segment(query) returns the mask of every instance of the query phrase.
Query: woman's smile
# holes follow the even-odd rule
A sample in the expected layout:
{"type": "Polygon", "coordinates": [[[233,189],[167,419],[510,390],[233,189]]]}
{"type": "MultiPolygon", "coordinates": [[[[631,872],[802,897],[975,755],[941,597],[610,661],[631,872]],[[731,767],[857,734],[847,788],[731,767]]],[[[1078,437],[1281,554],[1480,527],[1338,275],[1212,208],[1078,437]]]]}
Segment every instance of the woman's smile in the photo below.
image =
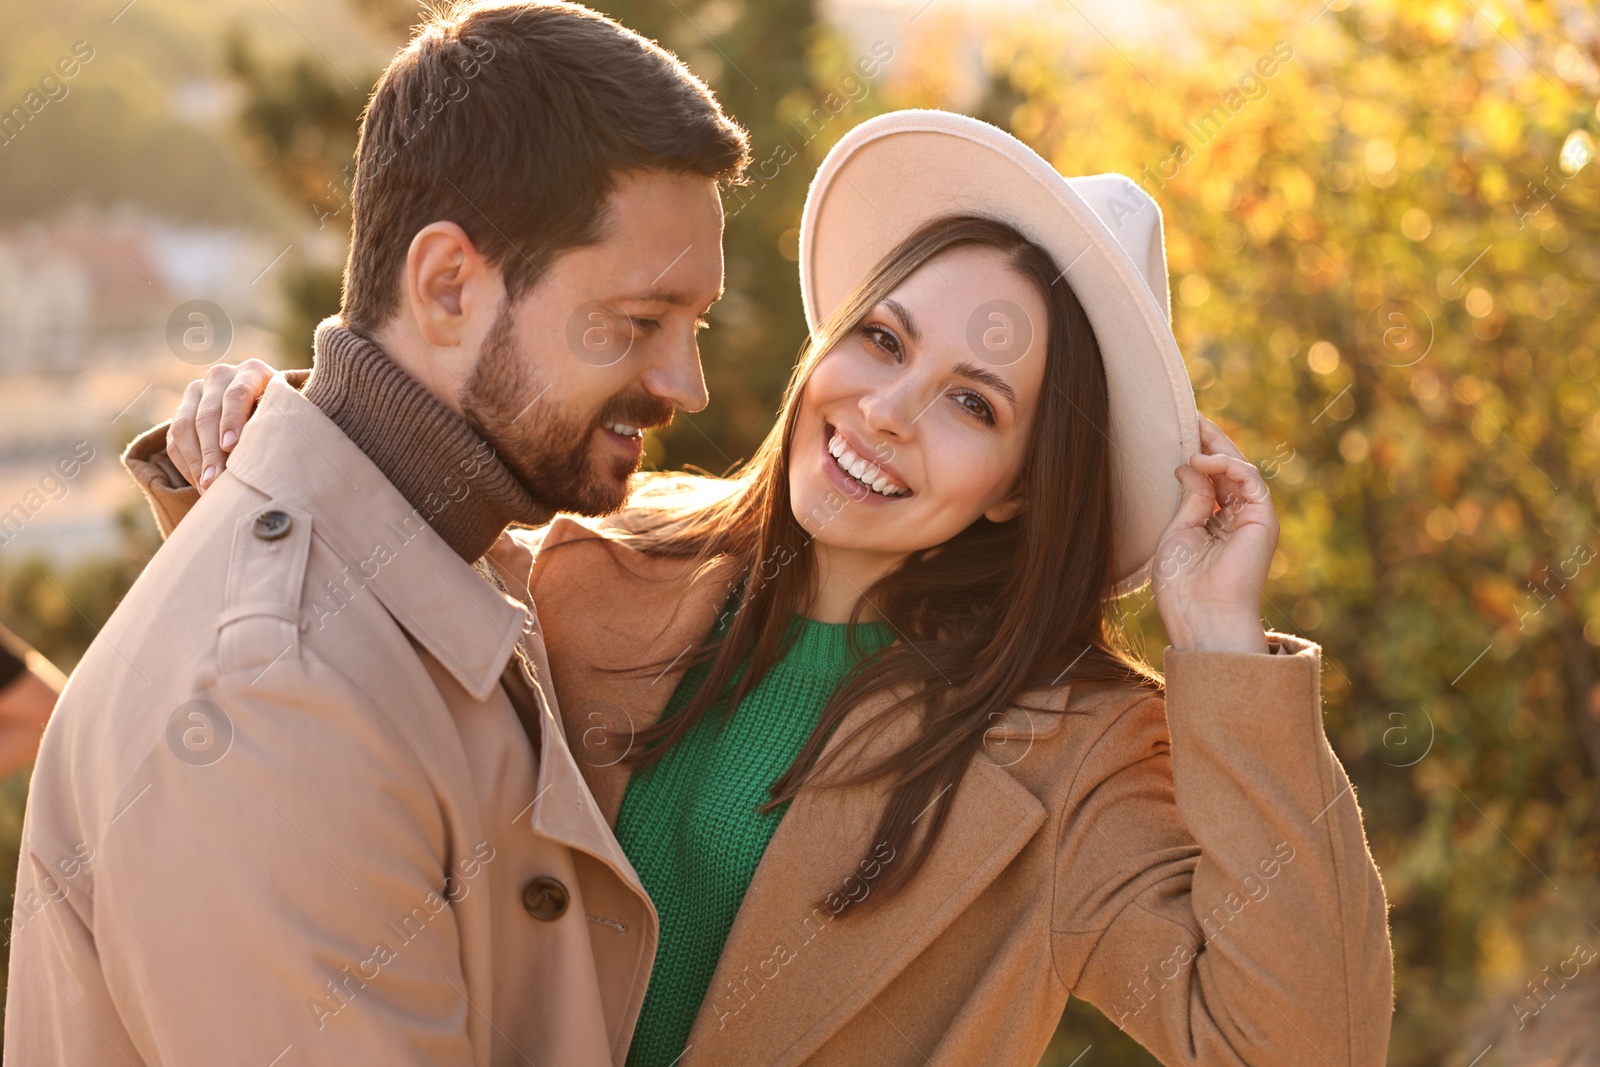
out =
{"type": "Polygon", "coordinates": [[[869,458],[873,453],[857,440],[830,424],[824,423],[823,439],[826,455],[822,461],[830,479],[853,499],[870,499],[884,502],[914,495],[902,478],[885,463],[869,458]]]}

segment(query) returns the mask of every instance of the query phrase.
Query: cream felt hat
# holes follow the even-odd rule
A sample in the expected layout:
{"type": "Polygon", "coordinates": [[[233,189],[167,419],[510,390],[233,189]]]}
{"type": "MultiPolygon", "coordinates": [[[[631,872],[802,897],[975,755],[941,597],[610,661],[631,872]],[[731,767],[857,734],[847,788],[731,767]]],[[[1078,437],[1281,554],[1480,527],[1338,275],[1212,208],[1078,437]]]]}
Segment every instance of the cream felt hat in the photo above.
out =
{"type": "Polygon", "coordinates": [[[809,188],[800,226],[799,266],[805,315],[813,333],[886,254],[926,222],[950,215],[980,215],[1007,223],[1049,252],[1084,309],[1096,335],[1108,380],[1116,523],[1117,596],[1145,585],[1159,538],[1175,514],[1182,490],[1172,471],[1200,448],[1198,416],[1189,379],[1170,326],[1170,301],[1160,210],[1152,198],[1127,176],[1113,173],[1066,178],[1020,140],[983,121],[938,110],[903,110],[875,117],[854,128],[829,152],[809,188]]]}

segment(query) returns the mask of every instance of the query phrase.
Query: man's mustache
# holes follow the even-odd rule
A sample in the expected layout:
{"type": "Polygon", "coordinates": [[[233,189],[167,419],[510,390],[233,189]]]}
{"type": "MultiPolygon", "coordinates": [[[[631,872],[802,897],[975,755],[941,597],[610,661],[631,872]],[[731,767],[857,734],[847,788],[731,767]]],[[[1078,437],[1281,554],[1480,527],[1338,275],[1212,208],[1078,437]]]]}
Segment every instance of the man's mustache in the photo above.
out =
{"type": "Polygon", "coordinates": [[[644,429],[651,429],[670,426],[675,414],[675,406],[662,398],[648,394],[634,394],[629,396],[615,399],[606,406],[597,420],[598,424],[619,423],[644,429]]]}

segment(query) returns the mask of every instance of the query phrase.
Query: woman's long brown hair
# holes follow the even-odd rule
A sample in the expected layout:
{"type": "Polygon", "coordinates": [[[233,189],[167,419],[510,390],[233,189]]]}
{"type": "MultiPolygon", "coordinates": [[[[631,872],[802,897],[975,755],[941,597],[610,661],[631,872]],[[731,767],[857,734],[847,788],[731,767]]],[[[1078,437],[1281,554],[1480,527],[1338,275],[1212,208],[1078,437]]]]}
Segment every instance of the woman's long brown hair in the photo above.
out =
{"type": "MultiPolygon", "coordinates": [[[[948,542],[915,553],[868,589],[849,619],[851,645],[867,601],[895,630],[899,640],[862,662],[835,691],[799,756],[773,786],[768,809],[792,799],[803,787],[856,785],[888,777],[895,783],[873,839],[905,859],[885,867],[868,900],[887,900],[919,871],[944,825],[949,803],[937,805],[924,833],[914,834],[914,822],[939,794],[958,782],[995,722],[1027,690],[1096,680],[1160,689],[1161,676],[1133,652],[1107,612],[1116,577],[1107,385],[1098,345],[1084,311],[1049,255],[1003,222],[963,215],[936,220],[911,235],[873,270],[808,343],[790,379],[777,423],[726,495],[686,507],[650,504],[652,476],[644,476],[629,542],[646,553],[709,561],[732,555],[744,565],[739,602],[725,633],[682,659],[687,664],[710,662],[707,678],[684,709],[636,735],[628,759],[641,767],[657,761],[725,696],[724,714],[736,714],[739,703],[782,656],[792,613],[803,611],[813,590],[811,538],[790,507],[788,456],[805,383],[818,362],[906,277],[934,257],[963,245],[995,248],[1038,289],[1048,309],[1045,376],[1020,482],[1026,502],[1019,517],[1000,524],[980,518],[948,542]],[[908,710],[923,716],[916,738],[888,757],[842,774],[828,774],[846,743],[823,755],[829,738],[852,707],[886,690],[904,693],[863,728],[863,734],[908,710]]],[[[658,662],[637,670],[661,671],[658,662]]]]}

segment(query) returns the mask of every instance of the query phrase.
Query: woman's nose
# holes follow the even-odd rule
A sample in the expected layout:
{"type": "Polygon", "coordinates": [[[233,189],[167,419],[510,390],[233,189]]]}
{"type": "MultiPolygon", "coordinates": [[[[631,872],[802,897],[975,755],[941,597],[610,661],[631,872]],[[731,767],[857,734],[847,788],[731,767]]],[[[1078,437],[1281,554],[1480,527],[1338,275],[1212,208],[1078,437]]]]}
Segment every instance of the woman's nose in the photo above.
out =
{"type": "Polygon", "coordinates": [[[865,393],[859,402],[866,428],[885,437],[904,438],[911,433],[918,414],[919,403],[915,383],[905,378],[865,393]]]}

